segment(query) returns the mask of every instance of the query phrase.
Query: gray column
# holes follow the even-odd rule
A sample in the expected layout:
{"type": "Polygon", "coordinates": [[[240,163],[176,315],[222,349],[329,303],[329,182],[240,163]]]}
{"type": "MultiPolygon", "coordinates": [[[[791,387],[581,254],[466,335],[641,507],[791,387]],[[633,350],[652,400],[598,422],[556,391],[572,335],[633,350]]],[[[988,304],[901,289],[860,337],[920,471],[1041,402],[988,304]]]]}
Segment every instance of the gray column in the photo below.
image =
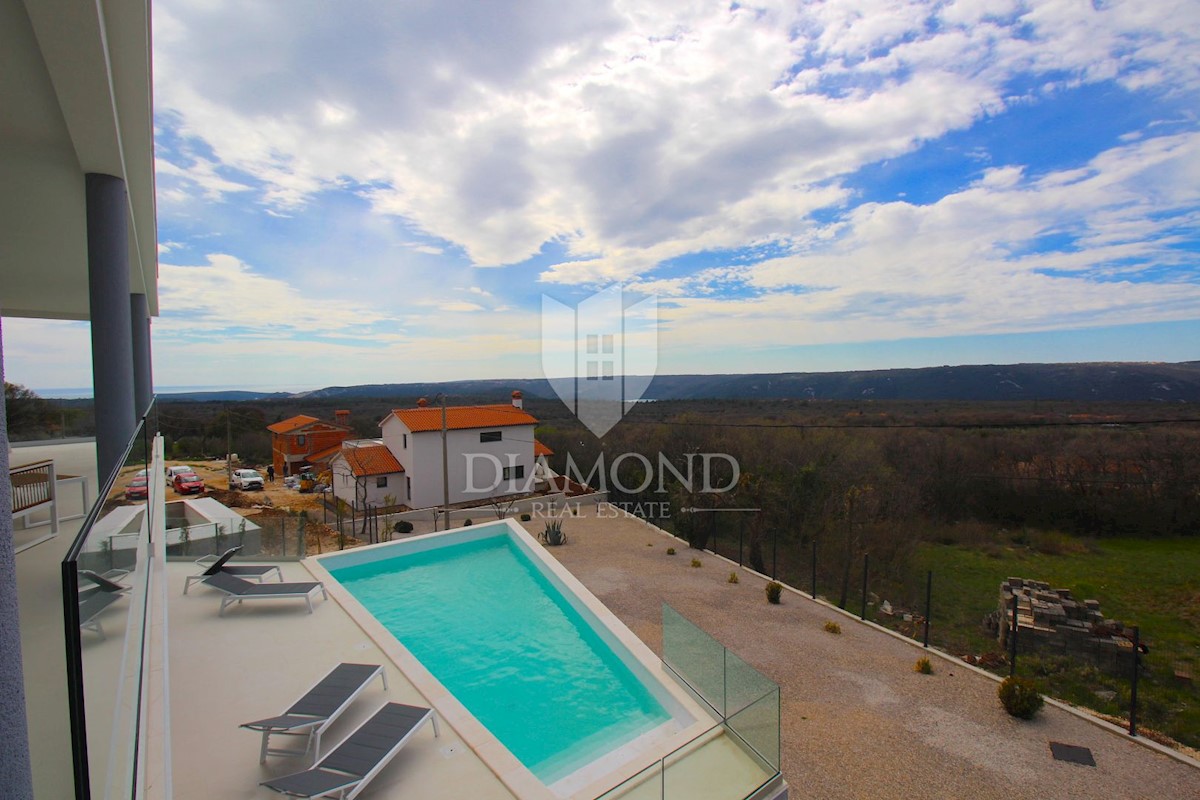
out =
{"type": "Polygon", "coordinates": [[[135,417],[144,414],[153,396],[150,324],[146,295],[133,293],[130,297],[130,312],[132,331],[134,381],[135,417]]]}
{"type": "MultiPolygon", "coordinates": [[[[26,799],[33,796],[22,660],[13,530],[11,484],[8,477],[9,451],[4,403],[0,401],[0,677],[0,784],[6,797],[26,799]]],[[[0,385],[3,381],[3,343],[0,329],[0,385]]]]}
{"type": "Polygon", "coordinates": [[[89,172],[86,176],[87,231],[94,402],[96,429],[98,476],[101,486],[117,466],[136,426],[132,327],[130,317],[130,297],[127,219],[128,210],[126,190],[123,179],[89,172]]]}

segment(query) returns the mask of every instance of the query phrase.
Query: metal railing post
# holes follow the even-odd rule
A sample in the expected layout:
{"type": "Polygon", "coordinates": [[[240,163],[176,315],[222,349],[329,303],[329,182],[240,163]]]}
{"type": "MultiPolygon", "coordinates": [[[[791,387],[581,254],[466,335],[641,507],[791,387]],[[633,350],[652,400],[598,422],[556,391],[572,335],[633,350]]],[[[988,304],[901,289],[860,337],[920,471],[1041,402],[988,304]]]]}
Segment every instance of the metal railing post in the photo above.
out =
{"type": "Polygon", "coordinates": [[[1133,658],[1131,682],[1129,732],[1131,736],[1137,737],[1137,693],[1139,676],[1140,656],[1140,631],[1139,626],[1133,626],[1133,658]]]}
{"type": "Polygon", "coordinates": [[[864,553],[863,579],[862,584],[862,591],[860,619],[865,620],[867,606],[868,584],[869,558],[869,553],[864,553]]]}
{"type": "Polygon", "coordinates": [[[817,540],[814,538],[812,542],[811,573],[811,597],[815,600],[817,596],[817,540]]]}
{"type": "Polygon", "coordinates": [[[923,647],[928,648],[929,644],[930,619],[931,615],[932,572],[932,570],[928,570],[927,575],[925,612],[924,626],[923,647]]]}

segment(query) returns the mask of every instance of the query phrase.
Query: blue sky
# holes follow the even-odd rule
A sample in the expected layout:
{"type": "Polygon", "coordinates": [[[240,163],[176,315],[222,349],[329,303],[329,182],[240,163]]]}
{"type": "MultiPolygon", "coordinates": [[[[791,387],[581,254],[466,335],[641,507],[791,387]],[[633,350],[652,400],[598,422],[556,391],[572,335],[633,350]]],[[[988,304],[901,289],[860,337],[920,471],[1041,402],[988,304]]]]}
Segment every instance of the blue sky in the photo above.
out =
{"type": "MultiPolygon", "coordinates": [[[[154,9],[161,317],[154,321],[155,377],[159,385],[242,385],[262,388],[541,375],[541,296],[572,304],[613,283],[624,285],[630,302],[651,294],[659,299],[659,373],[825,370],[1025,361],[1200,360],[1200,5],[1185,2],[902,2],[744,3],[529,0],[522,2],[228,2],[157,0],[154,9]]],[[[86,325],[6,319],[8,378],[38,388],[89,384],[86,325]]]]}

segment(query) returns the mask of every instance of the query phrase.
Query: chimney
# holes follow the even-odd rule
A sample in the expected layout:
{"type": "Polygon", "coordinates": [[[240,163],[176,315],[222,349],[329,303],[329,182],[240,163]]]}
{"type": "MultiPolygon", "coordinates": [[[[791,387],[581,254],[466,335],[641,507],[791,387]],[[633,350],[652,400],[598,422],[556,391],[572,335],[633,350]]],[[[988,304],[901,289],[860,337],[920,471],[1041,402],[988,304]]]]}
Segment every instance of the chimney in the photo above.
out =
{"type": "Polygon", "coordinates": [[[518,409],[523,409],[523,404],[522,393],[518,390],[514,390],[511,395],[513,408],[514,407],[518,409]]]}
{"type": "Polygon", "coordinates": [[[335,410],[335,422],[340,425],[349,426],[350,410],[335,410]]]}
{"type": "Polygon", "coordinates": [[[420,408],[424,408],[428,406],[428,400],[422,396],[417,402],[417,406],[420,408]]]}

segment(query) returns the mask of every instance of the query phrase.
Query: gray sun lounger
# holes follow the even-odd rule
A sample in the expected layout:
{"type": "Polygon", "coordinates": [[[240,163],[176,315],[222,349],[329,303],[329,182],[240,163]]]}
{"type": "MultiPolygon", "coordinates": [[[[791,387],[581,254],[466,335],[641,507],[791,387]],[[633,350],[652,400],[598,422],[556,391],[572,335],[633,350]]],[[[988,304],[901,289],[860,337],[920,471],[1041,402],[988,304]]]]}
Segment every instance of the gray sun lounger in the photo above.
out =
{"type": "Polygon", "coordinates": [[[111,605],[121,599],[123,593],[102,591],[93,591],[81,597],[79,603],[79,612],[80,628],[94,631],[99,634],[102,639],[106,637],[98,619],[99,614],[111,605]]]}
{"type": "Polygon", "coordinates": [[[341,663],[281,715],[243,724],[239,726],[262,733],[260,763],[265,763],[268,755],[306,756],[311,749],[315,760],[319,757],[321,736],[376,676],[380,677],[387,690],[387,676],[382,666],[350,663],[341,663]],[[271,735],[296,737],[301,736],[306,738],[304,750],[270,748],[271,735]]]}
{"type": "Polygon", "coordinates": [[[210,563],[211,556],[206,556],[199,559],[194,563],[206,567],[204,571],[197,575],[188,576],[185,581],[184,595],[189,589],[192,584],[220,573],[236,576],[245,579],[253,579],[261,582],[268,575],[274,572],[281,583],[283,579],[282,573],[278,565],[250,565],[232,564],[226,563],[241,549],[240,545],[229,549],[210,563]]]}
{"type": "Polygon", "coordinates": [[[346,800],[356,797],[391,760],[426,721],[432,721],[435,737],[440,735],[436,717],[431,709],[388,702],[378,711],[309,770],[265,781],[261,785],[285,795],[303,798],[329,797],[346,800]]]}
{"type": "Polygon", "coordinates": [[[223,616],[225,610],[229,605],[251,599],[303,598],[306,602],[309,614],[313,613],[313,594],[319,591],[327,601],[328,596],[324,586],[319,582],[269,583],[253,583],[236,576],[220,572],[203,579],[203,583],[224,593],[219,614],[223,616]]]}
{"type": "Polygon", "coordinates": [[[118,583],[110,578],[127,574],[127,571],[116,571],[112,573],[99,574],[90,570],[80,569],[77,574],[92,584],[85,587],[80,587],[81,594],[88,591],[99,591],[117,594],[129,591],[130,587],[118,583]]]}

